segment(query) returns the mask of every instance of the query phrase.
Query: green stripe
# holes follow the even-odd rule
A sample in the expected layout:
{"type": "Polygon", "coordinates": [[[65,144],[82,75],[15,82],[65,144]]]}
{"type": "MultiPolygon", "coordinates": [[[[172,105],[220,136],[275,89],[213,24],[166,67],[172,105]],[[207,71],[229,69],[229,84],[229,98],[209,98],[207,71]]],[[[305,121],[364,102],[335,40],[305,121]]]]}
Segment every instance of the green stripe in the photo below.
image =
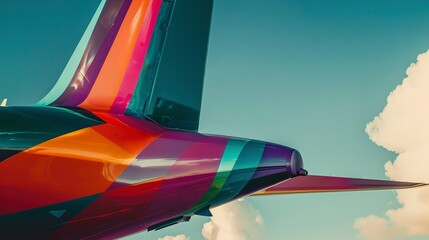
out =
{"type": "Polygon", "coordinates": [[[265,147],[265,142],[255,141],[252,140],[245,145],[238,158],[236,162],[232,171],[223,185],[222,189],[217,196],[212,202],[212,206],[223,204],[229,201],[239,194],[253,176],[261,160],[265,147]]]}
{"type": "Polygon", "coordinates": [[[60,77],[55,85],[49,93],[41,100],[34,105],[38,106],[46,106],[55,101],[66,89],[74,75],[89,41],[89,40],[97,22],[103,8],[107,0],[102,0],[93,17],[84,34],[78,44],[74,52],[68,62],[60,77]]]}
{"type": "Polygon", "coordinates": [[[219,165],[217,173],[212,184],[206,194],[201,198],[199,202],[195,204],[192,208],[185,212],[184,215],[190,214],[195,212],[204,207],[209,205],[210,201],[214,199],[219,193],[224,185],[230,174],[233,168],[235,163],[247,142],[248,141],[244,140],[230,139],[225,149],[219,165]]]}

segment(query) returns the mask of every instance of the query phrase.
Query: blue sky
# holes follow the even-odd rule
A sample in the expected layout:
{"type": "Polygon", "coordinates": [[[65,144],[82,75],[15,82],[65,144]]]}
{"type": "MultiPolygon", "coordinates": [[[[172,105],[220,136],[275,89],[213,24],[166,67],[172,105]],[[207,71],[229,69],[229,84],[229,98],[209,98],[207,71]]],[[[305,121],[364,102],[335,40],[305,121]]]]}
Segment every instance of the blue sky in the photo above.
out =
{"type": "MultiPolygon", "coordinates": [[[[429,1],[371,1],[284,1],[215,0],[201,118],[201,131],[270,141],[293,147],[301,151],[306,168],[312,174],[334,175],[384,179],[384,163],[394,159],[395,155],[372,143],[364,131],[365,125],[384,108],[388,94],[405,78],[405,70],[419,54],[429,49],[429,1]]],[[[0,40],[0,98],[9,98],[9,105],[30,105],[41,99],[55,83],[79,40],[98,4],[98,0],[48,1],[25,0],[25,3],[0,2],[0,28],[4,31],[0,40]]],[[[359,239],[357,230],[353,228],[354,219],[372,214],[383,216],[386,210],[398,206],[394,191],[312,194],[248,198],[249,202],[261,213],[266,225],[263,239],[359,239]]],[[[182,224],[153,233],[144,233],[131,239],[154,239],[168,235],[186,234],[193,240],[203,239],[200,233],[203,223],[210,219],[196,216],[190,223],[182,224]]],[[[428,237],[416,237],[406,239],[424,239],[428,237]]]]}

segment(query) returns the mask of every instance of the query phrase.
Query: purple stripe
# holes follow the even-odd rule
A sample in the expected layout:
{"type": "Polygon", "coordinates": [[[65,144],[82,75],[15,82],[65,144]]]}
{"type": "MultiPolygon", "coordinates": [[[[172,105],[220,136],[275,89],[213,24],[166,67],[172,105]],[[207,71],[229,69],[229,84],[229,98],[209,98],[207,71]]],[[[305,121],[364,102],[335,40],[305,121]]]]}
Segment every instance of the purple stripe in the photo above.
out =
{"type": "Polygon", "coordinates": [[[294,150],[290,148],[280,147],[277,145],[268,143],[266,146],[259,165],[255,173],[252,178],[252,180],[280,173],[284,173],[287,174],[286,164],[286,160],[291,158],[292,154],[294,150]]]}
{"type": "Polygon", "coordinates": [[[92,88],[115,39],[122,23],[131,4],[131,0],[112,0],[107,2],[98,20],[93,33],[88,43],[87,47],[75,74],[68,87],[60,97],[50,105],[76,106],[85,100],[92,88]]]}
{"type": "Polygon", "coordinates": [[[287,159],[290,159],[294,150],[293,149],[281,146],[275,144],[267,143],[264,150],[260,163],[252,177],[246,185],[238,195],[233,198],[240,198],[249,194],[260,190],[277,183],[283,181],[287,179],[288,175],[286,164],[287,164],[287,159]]]}

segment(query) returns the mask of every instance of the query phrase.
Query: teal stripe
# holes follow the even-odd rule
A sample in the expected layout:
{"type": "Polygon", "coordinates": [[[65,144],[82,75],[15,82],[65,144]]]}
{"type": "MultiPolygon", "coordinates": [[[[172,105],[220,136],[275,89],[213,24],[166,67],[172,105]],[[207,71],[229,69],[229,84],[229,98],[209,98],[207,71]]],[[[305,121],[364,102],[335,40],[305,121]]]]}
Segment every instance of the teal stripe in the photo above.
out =
{"type": "Polygon", "coordinates": [[[154,90],[155,80],[160,62],[160,56],[162,56],[166,38],[168,33],[167,31],[173,11],[174,3],[173,2],[163,1],[160,10],[156,24],[150,42],[139,77],[138,81],[130,102],[126,111],[126,114],[132,116],[141,117],[140,113],[144,115],[149,108],[151,96],[154,90]]]}
{"type": "Polygon", "coordinates": [[[220,162],[217,173],[212,184],[206,194],[201,198],[199,202],[195,204],[192,208],[185,212],[184,215],[191,214],[206,206],[210,205],[210,201],[214,199],[218,195],[230,174],[233,168],[235,163],[239,156],[247,141],[245,140],[230,139],[227,144],[220,162]]]}
{"type": "Polygon", "coordinates": [[[107,0],[102,0],[85,32],[68,62],[60,77],[55,85],[49,93],[41,100],[34,105],[39,106],[46,106],[50,104],[56,100],[65,90],[69,84],[74,75],[89,41],[89,40],[97,22],[103,8],[107,0]]]}
{"type": "Polygon", "coordinates": [[[230,174],[238,158],[244,147],[248,141],[244,140],[230,139],[226,148],[219,167],[218,174],[223,173],[225,173],[225,177],[219,179],[222,179],[223,181],[221,186],[218,186],[221,188],[230,174]]]}
{"type": "Polygon", "coordinates": [[[232,173],[228,177],[216,199],[212,201],[212,206],[220,205],[229,201],[239,194],[253,176],[261,160],[265,147],[265,143],[258,141],[250,141],[245,145],[238,158],[233,168],[232,173]]]}

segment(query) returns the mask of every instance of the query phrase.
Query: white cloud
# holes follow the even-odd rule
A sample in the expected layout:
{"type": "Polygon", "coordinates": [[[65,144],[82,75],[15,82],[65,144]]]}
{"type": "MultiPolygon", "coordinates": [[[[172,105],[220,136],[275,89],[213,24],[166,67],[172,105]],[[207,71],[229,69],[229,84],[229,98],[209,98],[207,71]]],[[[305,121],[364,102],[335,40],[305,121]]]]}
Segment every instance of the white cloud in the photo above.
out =
{"type": "Polygon", "coordinates": [[[186,236],[182,234],[181,235],[173,236],[166,236],[162,238],[158,238],[158,240],[189,240],[191,239],[186,236]]]}
{"type": "Polygon", "coordinates": [[[208,240],[256,240],[261,238],[263,232],[264,226],[263,220],[261,215],[250,203],[243,199],[241,199],[213,209],[211,211],[213,215],[210,222],[204,224],[202,231],[203,237],[208,240]]]}
{"type": "MultiPolygon", "coordinates": [[[[419,55],[415,64],[411,64],[407,71],[407,76],[403,81],[389,96],[384,110],[367,125],[366,130],[371,140],[383,147],[398,154],[397,158],[392,162],[385,163],[386,175],[393,180],[424,182],[429,183],[429,51],[419,55]]],[[[362,237],[373,240],[422,235],[429,235],[429,186],[415,189],[397,191],[397,200],[402,206],[401,208],[387,211],[384,218],[371,215],[365,218],[356,219],[354,226],[359,230],[362,237]]]]}

